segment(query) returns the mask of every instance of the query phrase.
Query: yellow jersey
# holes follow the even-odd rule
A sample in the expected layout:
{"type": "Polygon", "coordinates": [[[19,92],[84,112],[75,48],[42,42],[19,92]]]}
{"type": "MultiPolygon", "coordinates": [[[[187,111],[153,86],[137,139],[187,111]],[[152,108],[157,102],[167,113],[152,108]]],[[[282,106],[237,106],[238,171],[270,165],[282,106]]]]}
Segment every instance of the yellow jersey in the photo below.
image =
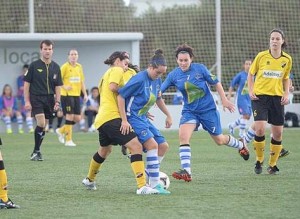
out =
{"type": "Polygon", "coordinates": [[[253,90],[254,94],[259,95],[282,96],[284,92],[283,87],[283,79],[289,79],[289,75],[292,67],[292,60],[291,56],[284,52],[283,51],[279,58],[275,59],[271,54],[269,50],[259,52],[255,58],[250,68],[249,73],[255,76],[255,78],[253,90]]]}
{"type": "Polygon", "coordinates": [[[84,78],[83,69],[81,65],[82,64],[77,63],[75,64],[77,65],[73,66],[68,62],[67,62],[63,64],[61,68],[61,74],[63,82],[64,85],[68,85],[72,86],[72,89],[68,91],[63,88],[61,88],[61,95],[64,96],[80,96],[82,87],[82,82],[84,82],[84,78]]]}
{"type": "Polygon", "coordinates": [[[94,124],[95,128],[97,129],[105,123],[109,121],[117,118],[121,118],[119,113],[117,101],[117,95],[119,94],[110,90],[109,86],[111,83],[115,83],[120,87],[124,86],[124,81],[123,76],[124,72],[122,68],[120,67],[110,67],[105,73],[101,79],[99,85],[100,100],[100,104],[98,112],[95,119],[94,124]]]}

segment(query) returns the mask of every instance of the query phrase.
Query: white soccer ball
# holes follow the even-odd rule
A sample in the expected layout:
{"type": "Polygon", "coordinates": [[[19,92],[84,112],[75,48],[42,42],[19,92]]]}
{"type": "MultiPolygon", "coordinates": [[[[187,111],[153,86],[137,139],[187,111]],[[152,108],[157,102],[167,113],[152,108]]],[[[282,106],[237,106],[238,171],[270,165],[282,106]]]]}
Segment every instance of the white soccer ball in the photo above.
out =
{"type": "MultiPolygon", "coordinates": [[[[159,182],[163,187],[164,189],[168,189],[170,185],[170,180],[167,174],[163,172],[159,172],[159,182]]],[[[149,173],[146,171],[145,170],[146,176],[146,181],[149,185],[150,182],[149,181],[149,173]]]]}
{"type": "Polygon", "coordinates": [[[164,189],[168,189],[170,185],[170,180],[167,174],[163,172],[160,172],[159,175],[160,180],[160,184],[162,185],[164,189]]]}

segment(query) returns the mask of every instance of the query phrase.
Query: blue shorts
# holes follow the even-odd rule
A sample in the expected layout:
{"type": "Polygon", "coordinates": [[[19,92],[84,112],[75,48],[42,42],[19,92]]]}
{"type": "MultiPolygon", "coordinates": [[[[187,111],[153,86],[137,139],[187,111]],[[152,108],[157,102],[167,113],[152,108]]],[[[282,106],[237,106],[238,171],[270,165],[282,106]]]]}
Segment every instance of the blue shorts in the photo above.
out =
{"type": "Polygon", "coordinates": [[[156,141],[158,145],[167,141],[165,139],[160,132],[149,120],[146,116],[142,116],[144,117],[128,117],[128,121],[131,125],[139,140],[142,144],[146,142],[148,139],[152,138],[156,141]]]}
{"type": "Polygon", "coordinates": [[[220,120],[220,116],[218,110],[212,110],[207,111],[199,113],[191,112],[187,111],[183,112],[180,121],[180,125],[185,124],[196,124],[196,129],[194,130],[198,130],[198,128],[201,124],[204,130],[205,130],[211,135],[217,136],[218,135],[222,134],[222,129],[220,120]]]}
{"type": "Polygon", "coordinates": [[[245,101],[237,101],[238,110],[240,115],[250,115],[251,117],[252,111],[251,102],[245,101]]]}

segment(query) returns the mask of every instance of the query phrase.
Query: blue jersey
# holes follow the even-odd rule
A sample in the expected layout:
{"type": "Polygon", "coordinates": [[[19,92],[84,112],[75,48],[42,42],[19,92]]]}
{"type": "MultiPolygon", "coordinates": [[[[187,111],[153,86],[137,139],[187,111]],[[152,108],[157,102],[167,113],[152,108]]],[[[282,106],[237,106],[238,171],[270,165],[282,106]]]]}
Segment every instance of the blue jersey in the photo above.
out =
{"type": "Polygon", "coordinates": [[[140,72],[129,80],[124,87],[123,87],[118,91],[121,96],[125,99],[126,112],[127,116],[145,116],[146,119],[146,114],[149,110],[155,103],[157,99],[161,96],[160,88],[162,83],[160,78],[153,80],[148,76],[147,70],[143,70],[145,71],[140,72]]]}
{"type": "Polygon", "coordinates": [[[206,110],[216,109],[216,105],[212,94],[210,90],[209,85],[215,85],[219,82],[215,75],[210,73],[205,65],[196,63],[192,63],[188,71],[184,72],[178,67],[172,70],[168,75],[166,79],[163,83],[161,87],[162,93],[167,90],[170,86],[174,86],[182,93],[184,105],[183,108],[183,112],[186,111],[196,112],[198,113],[208,111],[206,110]]]}
{"type": "Polygon", "coordinates": [[[249,94],[247,80],[248,73],[244,71],[241,71],[233,78],[231,82],[230,87],[235,88],[236,86],[238,87],[237,90],[236,94],[237,100],[237,104],[242,103],[247,104],[245,103],[250,103],[251,101],[249,94]]]}

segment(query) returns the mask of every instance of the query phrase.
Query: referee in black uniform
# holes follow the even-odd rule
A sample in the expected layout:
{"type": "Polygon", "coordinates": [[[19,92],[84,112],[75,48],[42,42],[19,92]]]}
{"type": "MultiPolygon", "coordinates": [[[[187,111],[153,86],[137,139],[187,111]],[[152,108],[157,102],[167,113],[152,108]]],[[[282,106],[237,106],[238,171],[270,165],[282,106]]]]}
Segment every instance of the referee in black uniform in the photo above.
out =
{"type": "Polygon", "coordinates": [[[53,115],[54,111],[58,110],[60,106],[60,87],[64,84],[62,83],[60,67],[56,62],[52,61],[53,49],[53,42],[50,40],[43,40],[40,44],[40,50],[41,58],[38,60],[31,63],[28,70],[25,74],[24,79],[24,87],[25,109],[32,111],[32,116],[36,118],[37,125],[34,132],[34,141],[35,143],[33,152],[30,159],[33,161],[43,161],[42,155],[40,151],[40,147],[44,137],[45,133],[45,128],[49,118],[53,115]]]}

